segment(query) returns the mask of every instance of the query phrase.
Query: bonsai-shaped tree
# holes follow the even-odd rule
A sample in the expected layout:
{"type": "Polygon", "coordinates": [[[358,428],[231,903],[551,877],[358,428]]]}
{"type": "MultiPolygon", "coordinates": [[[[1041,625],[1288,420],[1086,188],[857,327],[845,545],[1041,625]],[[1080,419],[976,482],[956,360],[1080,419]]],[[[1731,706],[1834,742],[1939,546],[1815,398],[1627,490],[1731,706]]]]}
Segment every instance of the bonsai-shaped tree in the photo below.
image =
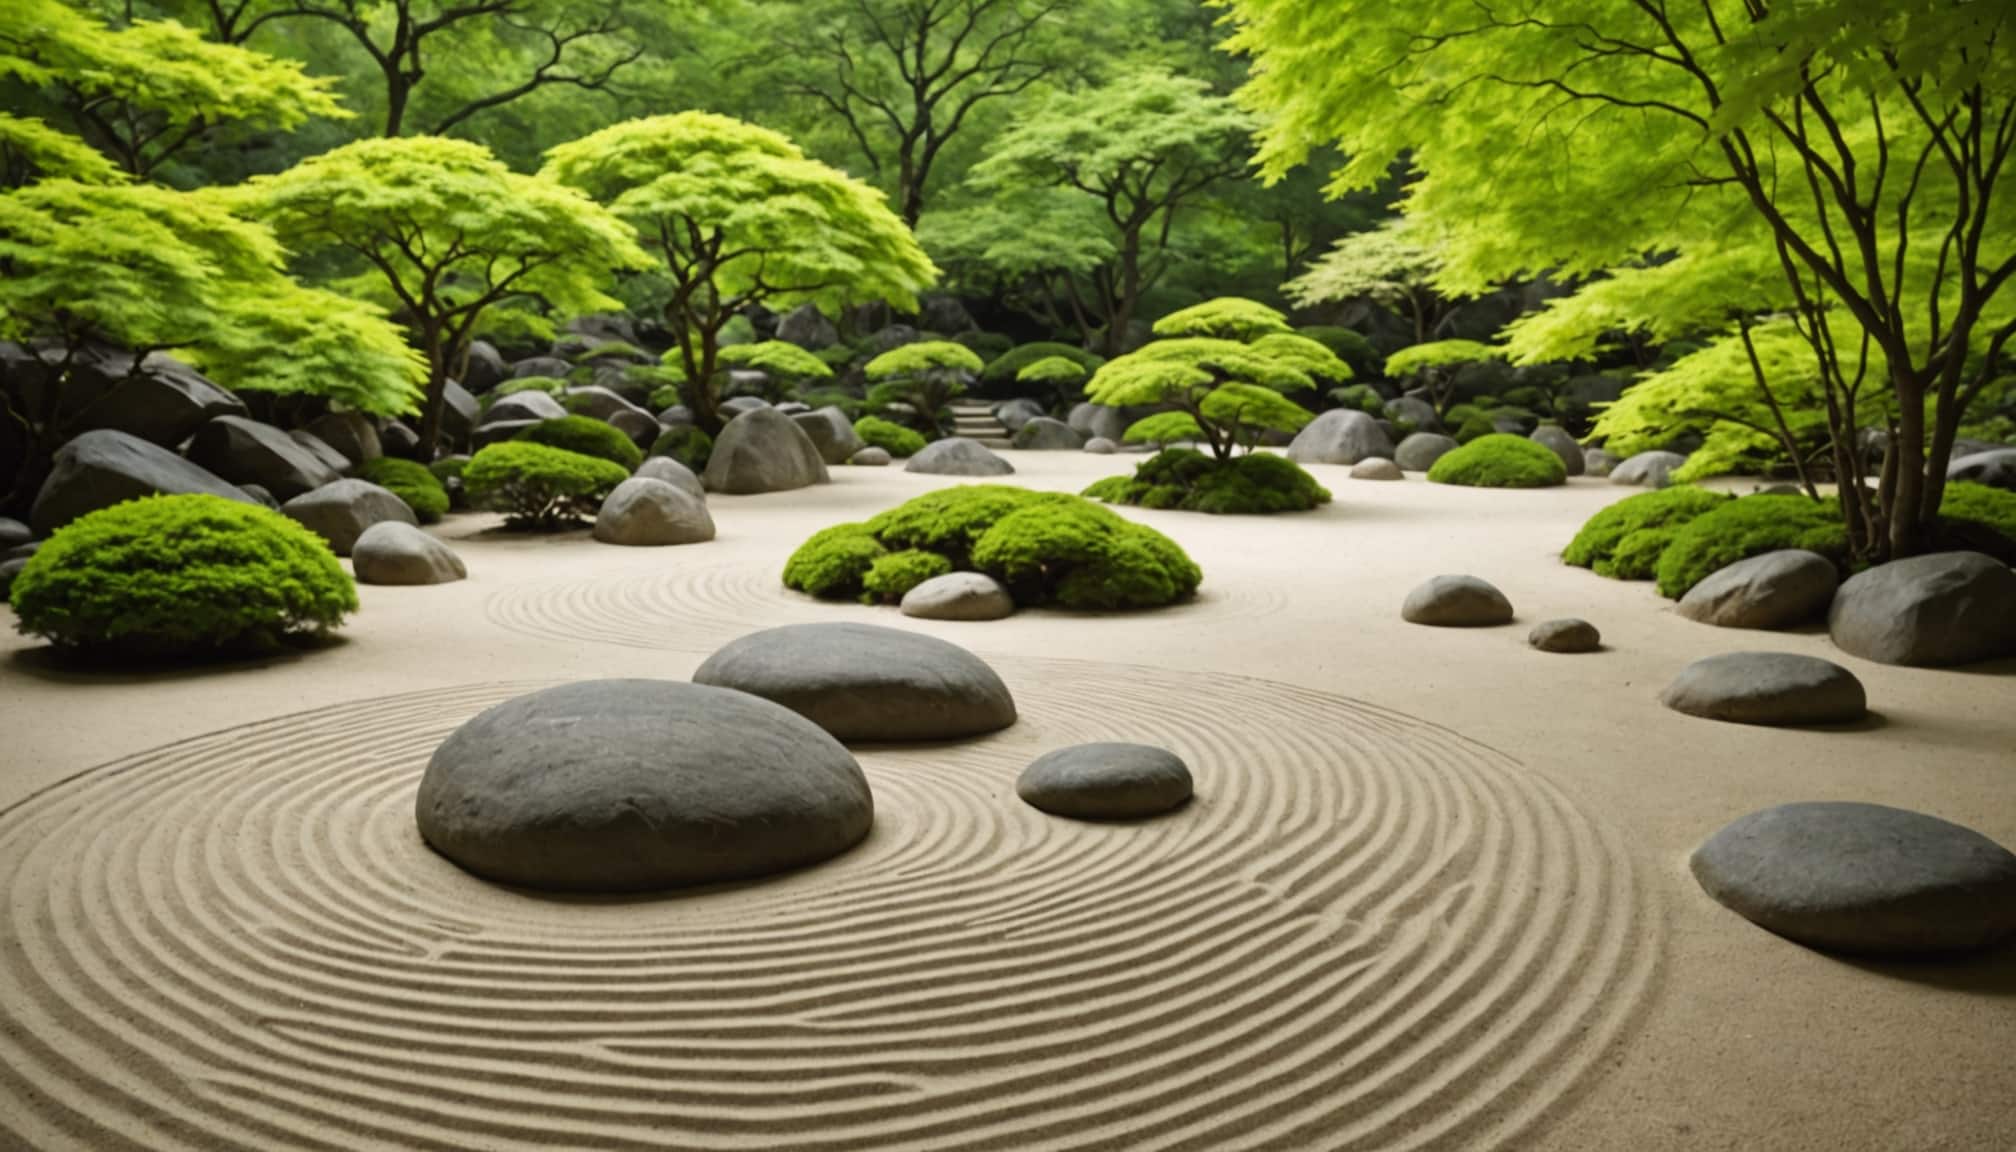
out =
{"type": "Polygon", "coordinates": [[[427,363],[427,383],[419,430],[420,452],[430,460],[439,440],[447,380],[457,372],[473,333],[491,308],[532,298],[564,311],[591,312],[621,307],[597,288],[617,270],[647,266],[649,260],[620,221],[572,188],[512,172],[478,143],[429,137],[362,140],[312,158],[285,173],[253,180],[247,200],[298,253],[332,253],[362,265],[351,285],[395,302],[427,363]]]}
{"type": "Polygon", "coordinates": [[[753,392],[772,404],[797,398],[799,387],[808,381],[832,379],[832,368],[813,353],[786,341],[770,340],[754,343],[730,345],[721,349],[719,359],[724,367],[756,370],[763,373],[765,384],[753,392]]]}
{"type": "Polygon", "coordinates": [[[1088,370],[1078,361],[1066,356],[1057,355],[1042,358],[1026,365],[1017,372],[1015,378],[1018,383],[1028,386],[1028,391],[1048,394],[1052,399],[1052,405],[1076,397],[1088,377],[1088,370]]]}
{"type": "Polygon", "coordinates": [[[1445,413],[1453,399],[1457,372],[1464,366],[1503,359],[1505,350],[1469,340],[1453,339],[1414,345],[1394,353],[1386,359],[1385,370],[1388,376],[1397,379],[1416,377],[1429,392],[1431,402],[1439,413],[1445,413]]]}
{"type": "Polygon", "coordinates": [[[1287,333],[1293,331],[1284,315],[1277,310],[1252,300],[1238,297],[1219,297],[1167,314],[1155,323],[1153,330],[1157,336],[1183,336],[1220,338],[1250,343],[1265,335],[1287,333]]]}
{"type": "Polygon", "coordinates": [[[1428,342],[1463,296],[1438,290],[1434,280],[1441,264],[1436,248],[1422,239],[1419,228],[1405,216],[1389,220],[1377,228],[1343,237],[1330,251],[1313,262],[1306,272],[1283,287],[1293,302],[1304,307],[1366,298],[1399,314],[1413,325],[1415,343],[1428,342]]]}
{"type": "Polygon", "coordinates": [[[981,371],[983,363],[977,354],[963,345],[946,341],[924,341],[897,347],[870,360],[863,371],[873,384],[867,398],[871,406],[885,409],[894,404],[907,405],[914,413],[918,429],[934,440],[943,435],[946,407],[954,399],[966,393],[968,377],[981,371]]]}
{"type": "Polygon", "coordinates": [[[835,303],[880,299],[914,311],[916,293],[934,281],[937,271],[878,191],[814,160],[780,134],[719,115],[691,112],[623,122],[551,150],[544,175],[592,195],[633,226],[658,258],[673,287],[663,309],[684,373],[683,396],[699,427],[711,433],[721,428],[717,374],[723,327],[753,303],[783,308],[807,300],[835,303]]]}

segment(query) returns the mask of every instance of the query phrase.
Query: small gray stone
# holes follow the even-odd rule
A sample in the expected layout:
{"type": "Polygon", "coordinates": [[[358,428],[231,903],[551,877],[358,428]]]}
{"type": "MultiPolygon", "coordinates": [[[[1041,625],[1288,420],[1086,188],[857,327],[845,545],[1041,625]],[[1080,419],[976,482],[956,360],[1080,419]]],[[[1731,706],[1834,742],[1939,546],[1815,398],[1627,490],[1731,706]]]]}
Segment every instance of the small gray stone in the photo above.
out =
{"type": "Polygon", "coordinates": [[[194,463],[231,483],[258,483],[283,502],[338,479],[341,471],[324,463],[322,459],[280,429],[241,417],[227,416],[215,418],[198,429],[189,446],[188,457],[194,463]]]}
{"type": "Polygon", "coordinates": [[[1685,462],[1686,457],[1674,452],[1660,451],[1640,452],[1616,464],[1609,473],[1608,478],[1612,484],[1659,489],[1669,486],[1671,473],[1685,462]]]}
{"type": "Polygon", "coordinates": [[[994,671],[968,650],[934,637],[881,626],[850,623],[811,623],[774,628],[746,635],[712,654],[693,675],[693,682],[738,690],[783,704],[844,741],[954,740],[998,730],[1016,721],[1013,697],[994,671]]]}
{"type": "Polygon", "coordinates": [[[730,420],[716,441],[703,476],[707,490],[732,494],[752,494],[791,490],[828,482],[830,478],[817,446],[794,419],[765,405],[746,411],[730,420]]]}
{"type": "Polygon", "coordinates": [[[1840,581],[1834,564],[1819,554],[1791,548],[1751,557],[1716,571],[1692,587],[1678,603],[1677,611],[1692,620],[1723,627],[1754,629],[1778,629],[1795,627],[1819,619],[1826,613],[1840,581]]]}
{"type": "Polygon", "coordinates": [[[158,494],[210,494],[250,504],[257,503],[238,488],[167,449],[119,430],[101,429],[77,435],[54,454],[51,471],[38,491],[29,520],[36,537],[44,537],[81,516],[131,499],[158,494]]]}
{"type": "Polygon", "coordinates": [[[1392,460],[1381,457],[1372,457],[1360,461],[1351,467],[1349,475],[1352,479],[1379,481],[1397,481],[1404,480],[1404,473],[1400,466],[1392,460]]]}
{"type": "Polygon", "coordinates": [[[664,430],[655,417],[641,409],[632,408],[614,413],[605,422],[619,431],[640,448],[648,448],[664,430]]]}
{"type": "Polygon", "coordinates": [[[1550,653],[1577,654],[1598,651],[1601,647],[1601,634],[1595,626],[1580,618],[1558,618],[1545,621],[1537,625],[1529,632],[1528,641],[1533,648],[1550,653]]]}
{"type": "Polygon", "coordinates": [[[634,473],[636,477],[663,481],[683,490],[698,499],[705,500],[705,490],[698,476],[682,463],[669,457],[648,457],[634,473]]]}
{"type": "Polygon", "coordinates": [[[1125,409],[1082,402],[1075,405],[1068,414],[1066,422],[1072,430],[1088,438],[1103,438],[1118,442],[1124,441],[1126,429],[1134,422],[1125,409]]]}
{"type": "Polygon", "coordinates": [[[378,585],[432,585],[453,582],[466,578],[466,567],[458,555],[444,543],[414,525],[394,520],[387,520],[371,525],[357,538],[351,553],[355,577],[359,583],[378,585]]]}
{"type": "Polygon", "coordinates": [[[1054,815],[1080,819],[1136,819],[1162,814],[1188,803],[1193,794],[1193,779],[1183,760],[1167,750],[1142,744],[1103,742],[1061,748],[1039,757],[1024,770],[1017,782],[1017,794],[1027,804],[1054,815]]]}
{"type": "Polygon", "coordinates": [[[1692,873],[1711,897],[1764,929],[1811,948],[1844,953],[1897,956],[1953,954],[1983,949],[2016,933],[2016,855],[1975,831],[1928,815],[1875,804],[1840,802],[1807,802],[1782,805],[1740,817],[1704,842],[1691,856],[1692,873]]]}
{"type": "Polygon", "coordinates": [[[10,547],[0,554],[0,560],[27,559],[36,554],[46,541],[27,541],[10,547]]]}
{"type": "Polygon", "coordinates": [[[594,522],[593,537],[602,543],[629,546],[672,546],[712,541],[716,530],[703,499],[663,480],[634,476],[618,485],[605,499],[594,522]]]}
{"type": "Polygon", "coordinates": [[[1831,638],[1842,650],[1880,663],[1929,667],[1965,664],[2016,654],[2016,571],[1989,557],[1975,552],[1945,552],[1894,561],[1860,573],[1842,584],[1832,603],[1829,621],[1831,638]]]}
{"type": "Polygon", "coordinates": [[[1416,587],[1408,595],[1403,605],[1402,616],[1408,622],[1430,626],[1461,627],[1493,626],[1510,622],[1514,615],[1513,607],[1502,592],[1484,580],[1469,575],[1438,575],[1416,587]]]}
{"type": "Polygon", "coordinates": [[[992,577],[976,572],[953,572],[928,579],[910,589],[902,598],[900,608],[902,614],[916,618],[959,621],[990,621],[1013,615],[1016,606],[1008,591],[992,577]]]}
{"type": "Polygon", "coordinates": [[[419,787],[415,813],[420,833],[433,849],[469,872],[496,881],[541,889],[598,892],[639,891],[763,876],[825,860],[859,843],[873,826],[873,802],[866,779],[853,757],[833,738],[782,707],[741,693],[669,681],[605,680],[566,684],[501,703],[460,726],[433,754],[419,787]]]}
{"type": "Polygon", "coordinates": [[[1561,459],[1569,477],[1583,475],[1586,469],[1585,449],[1568,433],[1557,425],[1540,425],[1529,435],[1529,439],[1546,447],[1561,459]]]}
{"type": "Polygon", "coordinates": [[[1287,449],[1288,459],[1303,463],[1352,465],[1368,458],[1379,457],[1391,458],[1397,450],[1377,421],[1367,413],[1349,409],[1334,409],[1319,415],[1296,434],[1287,449]]]}
{"type": "Polygon", "coordinates": [[[1591,447],[1583,449],[1584,475],[1599,478],[1608,478],[1619,461],[1603,448],[1591,447]]]}
{"type": "Polygon", "coordinates": [[[1085,442],[1083,449],[1087,453],[1104,455],[1109,454],[1114,454],[1119,450],[1119,446],[1112,440],[1104,437],[1093,437],[1085,442]]]}
{"type": "Polygon", "coordinates": [[[833,465],[845,463],[866,446],[843,410],[836,406],[828,406],[815,410],[796,414],[791,417],[808,435],[826,464],[833,465]]]}
{"type": "Polygon", "coordinates": [[[1417,472],[1427,472],[1439,458],[1458,447],[1458,442],[1449,436],[1427,432],[1416,432],[1403,439],[1394,451],[1394,459],[1404,471],[1417,472]]]}
{"type": "Polygon", "coordinates": [[[1772,652],[1735,652],[1708,657],[1688,665],[1662,693],[1660,702],[1673,710],[1707,719],[1768,726],[1816,725],[1846,723],[1860,719],[1866,714],[1866,695],[1862,683],[1847,670],[1827,660],[1799,654],[1772,652]]]}
{"type": "Polygon", "coordinates": [[[905,467],[905,471],[929,474],[964,476],[992,476],[1012,474],[1015,470],[1010,463],[976,441],[960,437],[952,437],[933,442],[911,457],[905,467]]]}
{"type": "Polygon", "coordinates": [[[365,531],[377,523],[392,521],[413,525],[417,524],[414,514],[406,503],[387,489],[360,479],[351,478],[340,480],[287,501],[280,506],[282,512],[324,538],[337,556],[349,556],[365,531]]]}
{"type": "Polygon", "coordinates": [[[848,463],[855,466],[884,467],[892,463],[892,457],[886,449],[873,445],[863,448],[849,458],[848,463]]]}

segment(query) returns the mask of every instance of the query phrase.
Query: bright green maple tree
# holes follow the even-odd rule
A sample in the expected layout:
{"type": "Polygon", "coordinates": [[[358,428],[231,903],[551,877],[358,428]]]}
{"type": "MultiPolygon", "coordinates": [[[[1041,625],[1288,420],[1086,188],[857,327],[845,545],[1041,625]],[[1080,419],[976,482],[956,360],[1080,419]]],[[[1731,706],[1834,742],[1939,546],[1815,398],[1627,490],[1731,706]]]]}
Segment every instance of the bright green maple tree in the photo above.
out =
{"type": "Polygon", "coordinates": [[[1428,342],[1456,303],[1468,293],[1445,291],[1436,284],[1440,265],[1438,247],[1423,236],[1417,222],[1401,217],[1383,222],[1379,227],[1348,235],[1311,263],[1307,270],[1284,286],[1284,291],[1296,304],[1307,307],[1333,302],[1368,299],[1403,316],[1411,323],[1416,344],[1428,342]]]}
{"type": "Polygon", "coordinates": [[[952,401],[967,392],[967,380],[981,371],[984,364],[976,353],[963,345],[947,341],[921,341],[901,346],[876,356],[864,366],[864,373],[872,383],[866,399],[876,409],[898,404],[910,407],[927,438],[938,438],[944,431],[946,409],[952,401]]]}
{"type": "Polygon", "coordinates": [[[513,173],[477,143],[430,137],[361,140],[306,161],[285,173],[256,179],[239,197],[251,213],[269,222],[296,253],[334,254],[359,267],[345,286],[395,304],[428,366],[419,430],[422,452],[430,458],[439,441],[447,382],[458,370],[470,339],[490,310],[533,302],[560,312],[594,312],[619,306],[600,289],[620,270],[643,267],[649,262],[624,223],[578,192],[542,178],[513,173]]]}
{"type": "Polygon", "coordinates": [[[751,305],[786,307],[809,300],[829,305],[883,299],[903,309],[915,309],[917,293],[932,284],[937,270],[877,190],[805,155],[781,134],[710,113],[690,112],[623,122],[551,150],[544,176],[587,193],[634,227],[673,285],[663,311],[679,352],[683,398],[702,430],[719,431],[717,370],[724,326],[751,305]]]}

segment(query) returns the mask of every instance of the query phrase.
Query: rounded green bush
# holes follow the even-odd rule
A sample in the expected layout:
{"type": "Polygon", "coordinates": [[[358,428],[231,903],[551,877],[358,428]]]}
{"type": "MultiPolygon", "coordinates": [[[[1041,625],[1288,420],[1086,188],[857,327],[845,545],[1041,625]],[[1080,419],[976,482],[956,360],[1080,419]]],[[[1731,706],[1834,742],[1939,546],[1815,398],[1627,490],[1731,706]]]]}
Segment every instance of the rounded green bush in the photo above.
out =
{"type": "Polygon", "coordinates": [[[257,506],[206,494],[145,497],[93,512],[59,530],[35,552],[13,583],[10,598],[22,633],[41,636],[61,647],[151,656],[264,648],[292,635],[325,633],[359,606],[353,582],[322,539],[287,517],[257,506]]]}
{"type": "Polygon", "coordinates": [[[431,474],[444,486],[452,479],[461,479],[469,458],[461,455],[452,455],[439,458],[427,466],[431,474]]]}
{"type": "Polygon", "coordinates": [[[887,553],[875,559],[862,578],[863,600],[870,602],[895,603],[918,584],[953,571],[951,560],[937,553],[914,549],[887,553]]]}
{"type": "Polygon", "coordinates": [[[1012,486],[983,484],[952,487],[929,492],[874,516],[866,523],[869,531],[891,548],[932,550],[948,557],[956,567],[965,567],[973,545],[994,524],[1007,515],[1034,502],[1065,497],[1012,486]]]}
{"type": "Polygon", "coordinates": [[[1659,557],[1656,573],[1660,595],[1678,600],[1698,582],[1725,566],[1770,551],[1805,548],[1845,565],[1848,552],[1846,531],[1837,500],[1815,501],[1803,495],[1756,495],[1734,499],[1698,516],[1678,529],[1659,557]]]}
{"type": "Polygon", "coordinates": [[[1630,496],[1604,508],[1589,519],[1561,555],[1565,564],[1588,568],[1605,577],[1632,580],[1653,578],[1659,553],[1679,527],[1733,499],[1728,495],[1685,484],[1630,496]]]}
{"type": "Polygon", "coordinates": [[[675,460],[696,473],[704,471],[711,456],[714,441],[706,432],[693,425],[674,425],[669,427],[653,442],[648,455],[667,457],[675,460]]]}
{"type": "Polygon", "coordinates": [[[538,530],[556,530],[583,515],[594,515],[603,499],[629,476],[629,471],[610,461],[540,444],[513,440],[484,447],[464,466],[464,486],[472,503],[506,513],[508,526],[538,530]]]}
{"type": "Polygon", "coordinates": [[[1023,368],[1038,361],[1052,357],[1063,357],[1076,361],[1088,374],[1103,364],[1103,359],[1097,355],[1077,346],[1058,342],[1038,341],[1014,347],[1000,354],[987,364],[980,374],[981,383],[992,385],[1012,386],[1023,368]]]}
{"type": "Polygon", "coordinates": [[[626,472],[634,471],[644,458],[643,453],[629,437],[611,425],[586,416],[571,415],[542,421],[520,430],[513,438],[519,441],[543,445],[605,460],[623,467],[626,472]]]}
{"type": "Polygon", "coordinates": [[[805,541],[786,562],[782,580],[787,587],[821,598],[846,598],[860,594],[865,577],[876,561],[888,554],[867,524],[847,523],[820,530],[805,541]]]}
{"type": "Polygon", "coordinates": [[[367,462],[356,470],[356,476],[388,490],[405,502],[422,524],[438,522],[449,508],[449,498],[443,482],[429,467],[413,461],[391,457],[381,457],[367,462]]]}
{"type": "Polygon", "coordinates": [[[920,433],[889,420],[874,416],[865,416],[854,422],[855,431],[867,445],[883,448],[893,457],[909,457],[924,449],[926,441],[920,433]]]}
{"type": "Polygon", "coordinates": [[[1495,433],[1480,437],[1440,457],[1429,470],[1427,478],[1432,482],[1460,486],[1502,488],[1537,488],[1565,484],[1566,478],[1565,465],[1552,451],[1523,437],[1495,433]]]}
{"type": "Polygon", "coordinates": [[[1365,336],[1354,330],[1339,326],[1319,326],[1300,327],[1296,333],[1322,344],[1351,367],[1354,378],[1369,379],[1381,377],[1384,371],[1384,358],[1365,336]]]}
{"type": "Polygon", "coordinates": [[[1150,508],[1196,511],[1212,514],[1269,514],[1310,510],[1333,499],[1330,492],[1292,460],[1268,453],[1248,453],[1223,462],[1193,449],[1171,447],[1141,463],[1132,477],[1110,477],[1094,483],[1082,492],[1089,498],[1150,508]]]}

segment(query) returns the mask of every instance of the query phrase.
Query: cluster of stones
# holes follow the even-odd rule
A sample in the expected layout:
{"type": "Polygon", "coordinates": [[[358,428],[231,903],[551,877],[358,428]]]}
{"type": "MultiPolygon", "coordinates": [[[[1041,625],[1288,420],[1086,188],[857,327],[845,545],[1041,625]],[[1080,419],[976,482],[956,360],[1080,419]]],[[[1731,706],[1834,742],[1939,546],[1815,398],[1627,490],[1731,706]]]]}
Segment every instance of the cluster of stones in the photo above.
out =
{"type": "MultiPolygon", "coordinates": [[[[1497,587],[1482,579],[1471,575],[1446,574],[1433,577],[1412,589],[1402,604],[1402,618],[1410,623],[1435,627],[1472,628],[1494,627],[1511,623],[1515,615],[1511,602],[1497,587]]],[[[1542,621],[1528,633],[1528,645],[1542,652],[1569,654],[1596,652],[1602,648],[1601,633],[1593,624],[1578,618],[1559,618],[1542,621]]]]}
{"type": "MultiPolygon", "coordinates": [[[[997,673],[972,652],[944,640],[891,628],[850,623],[815,623],[771,629],[739,638],[707,658],[689,683],[630,679],[573,683],[505,701],[462,725],[433,753],[415,800],[418,830],[437,852],[478,877],[529,888],[584,892],[631,892],[749,879],[814,864],[845,852],[870,835],[875,810],[868,780],[847,744],[965,740],[1006,728],[1018,720],[1014,698],[997,673]]],[[[1093,744],[1052,751],[1027,767],[1017,789],[1026,802],[1048,813],[1085,819],[1134,819],[1169,811],[1191,799],[1190,770],[1172,753],[1139,745],[1093,744]]]]}

